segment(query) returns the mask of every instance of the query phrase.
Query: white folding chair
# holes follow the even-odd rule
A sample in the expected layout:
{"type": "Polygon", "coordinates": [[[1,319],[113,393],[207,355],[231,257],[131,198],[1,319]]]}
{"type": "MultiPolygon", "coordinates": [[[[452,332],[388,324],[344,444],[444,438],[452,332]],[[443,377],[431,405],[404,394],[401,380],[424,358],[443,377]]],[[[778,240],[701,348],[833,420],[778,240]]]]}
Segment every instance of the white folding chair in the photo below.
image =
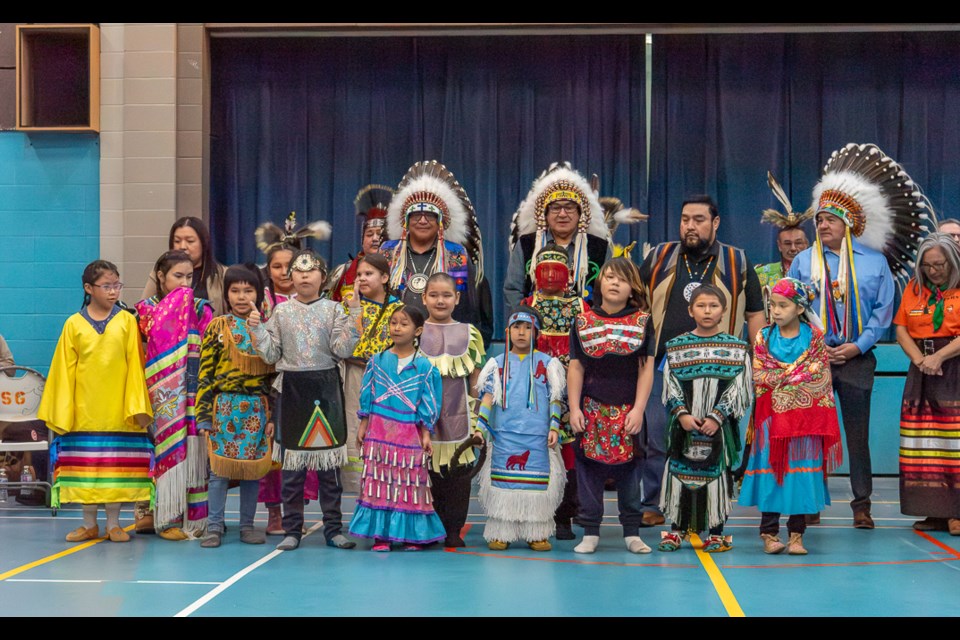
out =
{"type": "MultiPolygon", "coordinates": [[[[0,367],[0,424],[31,421],[37,420],[37,413],[45,383],[45,377],[35,370],[27,367],[18,366],[0,367]]],[[[44,438],[35,442],[6,442],[0,439],[0,452],[50,451],[50,429],[43,428],[44,438]]],[[[43,490],[48,504],[52,485],[47,478],[43,479],[37,478],[30,482],[22,482],[17,478],[9,478],[6,488],[13,489],[31,488],[43,490]]],[[[56,516],[56,509],[51,509],[52,513],[56,516]]]]}

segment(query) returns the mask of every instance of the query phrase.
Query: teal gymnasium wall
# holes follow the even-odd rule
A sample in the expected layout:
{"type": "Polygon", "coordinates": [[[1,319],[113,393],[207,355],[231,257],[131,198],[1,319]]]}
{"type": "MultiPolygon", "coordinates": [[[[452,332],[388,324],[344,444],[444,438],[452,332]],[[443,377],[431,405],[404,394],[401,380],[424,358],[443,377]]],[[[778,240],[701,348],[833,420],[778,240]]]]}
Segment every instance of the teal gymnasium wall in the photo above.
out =
{"type": "Polygon", "coordinates": [[[17,364],[34,368],[46,375],[64,320],[79,309],[82,299],[81,274],[85,265],[99,257],[100,215],[99,194],[100,150],[98,137],[93,134],[36,133],[4,131],[0,133],[0,309],[0,333],[7,341],[17,364]]]}

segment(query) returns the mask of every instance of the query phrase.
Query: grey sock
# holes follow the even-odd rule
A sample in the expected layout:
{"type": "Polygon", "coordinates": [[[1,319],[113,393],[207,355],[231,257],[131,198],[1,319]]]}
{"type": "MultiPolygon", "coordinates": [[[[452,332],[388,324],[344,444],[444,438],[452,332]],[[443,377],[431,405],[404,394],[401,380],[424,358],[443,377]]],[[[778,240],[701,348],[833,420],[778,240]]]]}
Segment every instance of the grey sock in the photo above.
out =
{"type": "Polygon", "coordinates": [[[341,534],[337,534],[327,542],[327,545],[342,549],[351,549],[356,547],[356,542],[341,534]]]}
{"type": "Polygon", "coordinates": [[[300,541],[298,537],[292,536],[286,536],[276,547],[277,550],[285,551],[289,550],[293,550],[298,548],[300,541]]]}

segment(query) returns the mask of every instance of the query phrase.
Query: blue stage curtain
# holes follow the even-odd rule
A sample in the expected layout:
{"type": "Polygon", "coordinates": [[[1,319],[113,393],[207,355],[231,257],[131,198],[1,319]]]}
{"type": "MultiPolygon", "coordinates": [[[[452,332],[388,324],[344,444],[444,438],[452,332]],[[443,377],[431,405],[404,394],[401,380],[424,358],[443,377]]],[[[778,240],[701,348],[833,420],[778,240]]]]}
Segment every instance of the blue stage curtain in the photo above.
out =
{"type": "MultiPolygon", "coordinates": [[[[409,166],[420,160],[438,159],[453,172],[475,205],[483,236],[486,270],[494,296],[498,336],[504,312],[499,294],[507,267],[510,219],[533,181],[552,161],[569,160],[584,175],[599,174],[602,195],[615,196],[644,211],[646,207],[645,51],[644,36],[555,36],[211,39],[211,151],[210,223],[217,258],[227,263],[264,259],[254,247],[253,229],[266,220],[279,224],[294,209],[299,224],[324,218],[335,226],[333,242],[312,244],[334,266],[359,250],[359,227],[354,216],[353,199],[358,189],[371,182],[396,187],[409,166]]],[[[617,232],[622,243],[647,235],[642,223],[617,232]]]]}
{"type": "Polygon", "coordinates": [[[960,35],[955,32],[911,32],[903,33],[735,34],[653,36],[650,184],[651,242],[677,239],[682,199],[692,193],[709,193],[717,200],[721,216],[719,239],[744,248],[756,264],[776,260],[775,228],[758,222],[764,208],[782,209],[767,187],[766,174],[769,169],[781,183],[797,211],[811,206],[812,191],[830,154],[849,142],[874,143],[899,162],[922,188],[941,217],[957,215],[960,153],[960,35]]]}

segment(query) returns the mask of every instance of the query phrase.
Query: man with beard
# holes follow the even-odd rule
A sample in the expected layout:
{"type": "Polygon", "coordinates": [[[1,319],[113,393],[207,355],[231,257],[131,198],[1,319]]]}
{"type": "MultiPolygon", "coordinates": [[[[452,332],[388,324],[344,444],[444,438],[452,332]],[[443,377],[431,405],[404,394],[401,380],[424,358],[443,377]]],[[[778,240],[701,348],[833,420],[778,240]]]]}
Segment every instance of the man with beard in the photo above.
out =
{"type": "MultiPolygon", "coordinates": [[[[716,204],[709,195],[694,195],[684,201],[681,208],[680,241],[661,243],[648,253],[640,268],[640,275],[648,296],[656,339],[654,386],[650,397],[661,397],[663,389],[662,361],[665,353],[664,344],[671,339],[695,328],[696,324],[688,311],[691,293],[702,284],[711,284],[719,288],[729,301],[722,320],[723,331],[738,337],[742,336],[745,321],[750,344],[764,322],[764,306],[758,275],[743,250],[717,241],[716,236],[720,221],[716,204]]],[[[659,497],[665,461],[664,431],[666,424],[666,413],[661,404],[650,402],[645,412],[644,446],[645,456],[640,471],[643,488],[644,526],[661,525],[665,520],[659,509],[659,497]]]]}

